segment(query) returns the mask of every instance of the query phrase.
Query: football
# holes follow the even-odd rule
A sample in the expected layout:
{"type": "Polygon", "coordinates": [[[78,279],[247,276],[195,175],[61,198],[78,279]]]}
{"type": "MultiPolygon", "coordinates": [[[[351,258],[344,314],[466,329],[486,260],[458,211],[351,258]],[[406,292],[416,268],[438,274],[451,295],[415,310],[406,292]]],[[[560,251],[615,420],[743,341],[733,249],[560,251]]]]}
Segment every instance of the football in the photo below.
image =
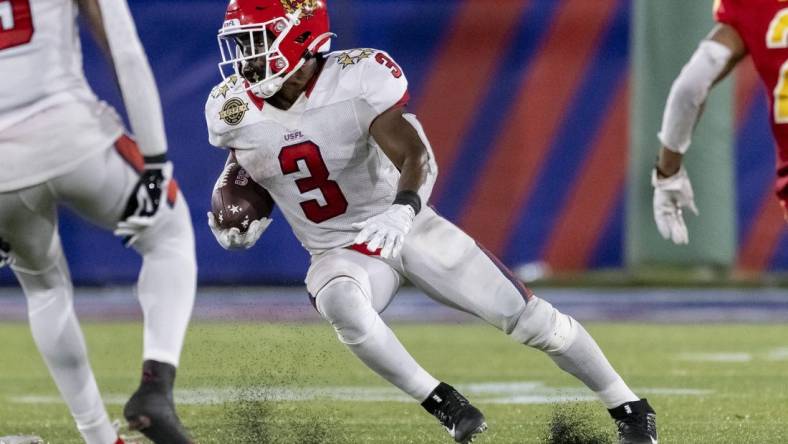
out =
{"type": "Polygon", "coordinates": [[[211,199],[211,210],[219,227],[224,229],[237,228],[242,232],[246,231],[252,221],[269,216],[273,210],[274,202],[270,194],[261,186],[252,180],[248,173],[238,163],[233,153],[231,153],[221,174],[218,178],[214,187],[211,199]]]}

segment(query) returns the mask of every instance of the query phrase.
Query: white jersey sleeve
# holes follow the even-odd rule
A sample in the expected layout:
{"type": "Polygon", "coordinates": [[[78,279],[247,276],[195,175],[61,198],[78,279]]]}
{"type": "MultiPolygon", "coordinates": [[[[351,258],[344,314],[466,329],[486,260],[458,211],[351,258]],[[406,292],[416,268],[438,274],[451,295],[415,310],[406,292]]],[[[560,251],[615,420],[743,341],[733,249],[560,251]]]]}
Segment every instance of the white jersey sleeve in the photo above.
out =
{"type": "Polygon", "coordinates": [[[235,92],[239,82],[238,76],[233,75],[213,88],[207,99],[205,107],[205,115],[209,138],[209,143],[217,147],[231,147],[236,148],[238,143],[236,139],[239,129],[244,127],[243,122],[249,109],[249,102],[235,92]]]}
{"type": "Polygon", "coordinates": [[[209,137],[209,144],[219,148],[232,148],[241,150],[256,149],[264,146],[271,141],[271,131],[276,131],[276,126],[272,118],[272,114],[281,114],[287,116],[285,112],[276,110],[273,106],[265,106],[262,99],[258,99],[247,93],[243,86],[243,82],[234,74],[213,88],[207,100],[205,108],[205,115],[209,137]]]}
{"type": "Polygon", "coordinates": [[[363,124],[368,128],[377,116],[392,108],[406,105],[409,99],[407,78],[402,70],[388,53],[375,49],[373,55],[361,61],[364,66],[360,73],[360,96],[369,107],[368,111],[360,116],[363,124]]]}

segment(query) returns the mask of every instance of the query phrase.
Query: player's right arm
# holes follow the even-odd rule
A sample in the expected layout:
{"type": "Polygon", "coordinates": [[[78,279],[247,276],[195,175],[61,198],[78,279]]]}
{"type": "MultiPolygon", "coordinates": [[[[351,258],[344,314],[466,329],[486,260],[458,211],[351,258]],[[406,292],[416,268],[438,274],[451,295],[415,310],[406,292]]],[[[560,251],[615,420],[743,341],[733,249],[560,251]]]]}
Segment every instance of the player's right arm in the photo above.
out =
{"type": "Polygon", "coordinates": [[[380,250],[380,256],[386,258],[397,257],[403,247],[405,237],[411,228],[414,219],[428,199],[437,173],[437,168],[427,139],[420,124],[415,116],[404,111],[409,96],[407,77],[389,54],[378,50],[371,50],[370,57],[364,59],[362,75],[360,80],[361,90],[360,96],[367,107],[363,125],[368,127],[369,133],[384,154],[400,172],[396,195],[391,206],[381,213],[355,223],[351,226],[359,231],[353,243],[364,244],[369,251],[380,250]]]}
{"type": "Polygon", "coordinates": [[[679,171],[682,156],[690,145],[692,133],[710,91],[717,83],[724,79],[747,54],[747,49],[737,30],[728,24],[718,24],[700,44],[690,60],[673,83],[665,109],[659,138],[662,143],[658,165],[658,171],[663,176],[670,176],[679,171]]]}
{"type": "Polygon", "coordinates": [[[745,43],[734,27],[728,24],[722,23],[717,25],[701,43],[672,85],[664,112],[661,131],[658,136],[662,144],[656,165],[652,173],[652,184],[655,189],[653,203],[654,216],[659,231],[663,238],[672,240],[675,244],[685,244],[689,242],[687,229],[683,218],[682,209],[687,208],[698,214],[694,201],[694,195],[687,171],[682,166],[683,155],[689,148],[693,131],[701,114],[710,90],[730,73],[733,69],[748,53],[745,43]]]}

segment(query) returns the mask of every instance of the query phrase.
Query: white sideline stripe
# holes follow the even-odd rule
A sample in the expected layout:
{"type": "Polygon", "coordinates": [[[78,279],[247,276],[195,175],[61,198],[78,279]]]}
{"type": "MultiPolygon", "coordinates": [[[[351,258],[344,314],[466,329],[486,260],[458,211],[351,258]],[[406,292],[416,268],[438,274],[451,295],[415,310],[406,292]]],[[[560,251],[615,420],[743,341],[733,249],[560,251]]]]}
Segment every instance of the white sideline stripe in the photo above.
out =
{"type": "Polygon", "coordinates": [[[783,361],[788,360],[788,347],[782,347],[776,348],[771,350],[768,355],[768,359],[772,361],[783,361]]]}
{"type": "MultiPolygon", "coordinates": [[[[252,387],[240,389],[234,388],[204,388],[176,390],[175,397],[178,405],[204,405],[246,401],[299,401],[324,400],[362,402],[415,402],[394,387],[368,387],[334,386],[330,387],[294,388],[290,387],[252,387]]],[[[457,386],[462,393],[473,398],[474,402],[502,404],[541,404],[583,401],[591,401],[596,399],[586,388],[576,387],[550,387],[539,381],[527,381],[523,382],[507,382],[475,383],[457,386]]],[[[699,396],[714,393],[710,390],[678,388],[639,388],[635,392],[672,396],[699,396]]],[[[34,404],[62,403],[60,396],[46,395],[27,395],[9,397],[10,402],[34,404]]],[[[111,394],[103,396],[107,405],[122,405],[128,400],[128,394],[111,394]]]]}
{"type": "Polygon", "coordinates": [[[748,362],[753,361],[753,355],[749,353],[683,353],[678,355],[679,359],[684,361],[705,362],[731,363],[748,362]]]}
{"type": "Polygon", "coordinates": [[[703,362],[735,363],[742,362],[748,362],[753,361],[756,357],[759,359],[765,359],[769,361],[788,361],[788,347],[778,347],[771,350],[765,354],[759,353],[755,355],[750,353],[684,353],[678,355],[678,359],[686,361],[703,362]]]}

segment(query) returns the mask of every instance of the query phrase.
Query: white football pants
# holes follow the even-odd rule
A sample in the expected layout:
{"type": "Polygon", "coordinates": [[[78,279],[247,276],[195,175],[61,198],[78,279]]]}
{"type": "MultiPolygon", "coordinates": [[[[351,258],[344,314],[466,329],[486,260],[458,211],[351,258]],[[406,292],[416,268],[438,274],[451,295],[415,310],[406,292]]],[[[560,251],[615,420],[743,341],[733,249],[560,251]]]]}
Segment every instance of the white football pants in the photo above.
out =
{"type": "MultiPolygon", "coordinates": [[[[9,242],[16,262],[12,268],[27,298],[30,323],[34,339],[86,442],[100,444],[115,443],[116,435],[109,422],[88,360],[84,339],[73,309],[73,288],[58,232],[57,206],[66,205],[90,222],[109,230],[113,229],[124,211],[129,196],[138,180],[138,170],[142,158],[130,138],[122,138],[115,146],[90,157],[69,172],[39,185],[15,191],[0,193],[0,237],[9,242]]],[[[137,284],[137,292],[144,316],[143,359],[166,362],[177,366],[194,299],[196,284],[196,268],[194,239],[188,207],[183,197],[178,192],[172,205],[164,204],[158,222],[148,229],[132,247],[144,258],[137,284]]]]}
{"type": "Polygon", "coordinates": [[[367,255],[348,248],[334,249],[314,257],[305,282],[319,313],[334,326],[338,336],[365,364],[387,380],[419,401],[424,400],[439,382],[421,368],[406,351],[379,316],[390,302],[403,281],[407,280],[438,302],[474,315],[493,325],[519,342],[544,351],[563,369],[578,378],[597,394],[608,408],[638,399],[611,366],[595,342],[577,321],[559,312],[547,302],[536,297],[524,286],[493,256],[487,252],[465,233],[426,206],[416,218],[399,257],[393,260],[367,255]]]}

